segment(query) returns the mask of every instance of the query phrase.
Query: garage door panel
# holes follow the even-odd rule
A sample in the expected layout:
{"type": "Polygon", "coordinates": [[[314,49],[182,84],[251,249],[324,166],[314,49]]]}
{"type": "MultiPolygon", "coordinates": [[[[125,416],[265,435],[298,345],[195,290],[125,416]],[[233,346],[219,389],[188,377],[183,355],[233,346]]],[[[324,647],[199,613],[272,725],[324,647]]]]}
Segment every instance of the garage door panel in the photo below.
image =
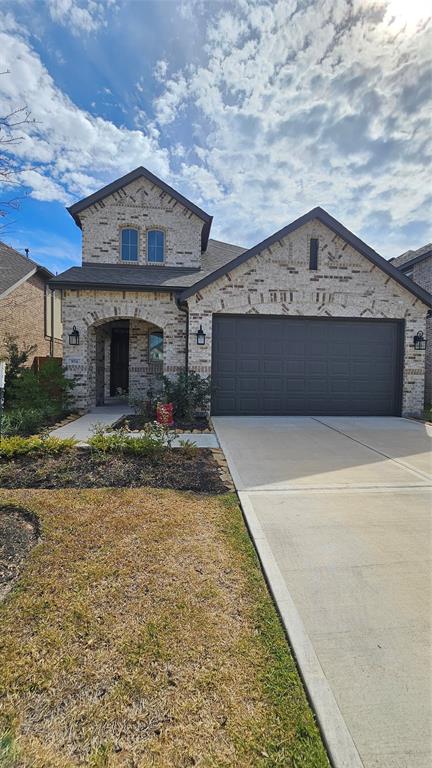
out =
{"type": "Polygon", "coordinates": [[[400,368],[402,336],[398,322],[342,319],[338,320],[305,318],[213,315],[212,410],[214,414],[241,414],[382,415],[397,415],[400,411],[400,368]]]}

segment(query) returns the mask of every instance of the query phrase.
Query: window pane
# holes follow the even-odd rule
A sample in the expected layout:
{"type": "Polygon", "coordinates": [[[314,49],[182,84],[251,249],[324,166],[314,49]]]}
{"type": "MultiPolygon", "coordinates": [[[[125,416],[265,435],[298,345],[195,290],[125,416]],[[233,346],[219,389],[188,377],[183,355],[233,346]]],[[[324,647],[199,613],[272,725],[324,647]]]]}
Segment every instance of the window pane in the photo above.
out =
{"type": "Polygon", "coordinates": [[[150,362],[162,361],[163,357],[163,332],[159,331],[149,332],[149,358],[150,362]]]}
{"type": "Polygon", "coordinates": [[[164,232],[157,230],[149,230],[147,237],[147,257],[149,262],[156,263],[162,263],[164,260],[164,232]]]}
{"type": "Polygon", "coordinates": [[[138,230],[130,228],[122,229],[121,240],[122,246],[121,250],[121,254],[122,260],[127,261],[138,261],[138,230]]]}

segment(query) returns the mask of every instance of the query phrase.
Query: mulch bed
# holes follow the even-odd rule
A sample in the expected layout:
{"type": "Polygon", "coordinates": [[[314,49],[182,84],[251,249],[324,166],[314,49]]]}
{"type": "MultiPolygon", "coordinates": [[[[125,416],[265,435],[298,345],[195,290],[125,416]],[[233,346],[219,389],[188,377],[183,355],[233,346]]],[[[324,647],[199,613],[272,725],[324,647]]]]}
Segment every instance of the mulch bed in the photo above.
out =
{"type": "MultiPolygon", "coordinates": [[[[198,417],[191,421],[176,420],[172,428],[172,429],[185,432],[210,432],[211,430],[209,422],[206,417],[198,417]]],[[[112,427],[114,430],[126,427],[132,431],[139,431],[143,429],[146,423],[149,423],[150,419],[147,419],[141,415],[137,414],[130,414],[132,415],[127,415],[118,420],[112,427]]]]}
{"type": "Polygon", "coordinates": [[[192,457],[180,449],[168,449],[159,457],[150,458],[138,456],[118,454],[97,454],[84,449],[75,449],[69,452],[55,456],[30,454],[11,460],[0,460],[0,488],[87,488],[110,487],[140,487],[144,486],[201,492],[224,493],[229,489],[221,477],[219,466],[210,449],[199,449],[192,457]]]}
{"type": "Polygon", "coordinates": [[[37,542],[40,533],[38,521],[34,514],[24,509],[11,505],[0,505],[0,600],[4,597],[19,574],[22,562],[28,552],[37,542]]]}

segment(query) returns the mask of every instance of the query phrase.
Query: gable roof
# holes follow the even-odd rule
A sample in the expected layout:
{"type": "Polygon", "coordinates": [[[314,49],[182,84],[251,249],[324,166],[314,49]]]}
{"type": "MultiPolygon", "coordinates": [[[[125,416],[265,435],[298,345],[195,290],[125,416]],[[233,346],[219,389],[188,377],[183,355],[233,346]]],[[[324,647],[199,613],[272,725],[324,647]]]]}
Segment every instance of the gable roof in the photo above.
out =
{"type": "Polygon", "coordinates": [[[4,243],[0,241],[0,297],[4,297],[26,280],[33,276],[36,272],[46,280],[54,276],[51,272],[4,243]]]}
{"type": "Polygon", "coordinates": [[[123,176],[94,193],[86,197],[67,208],[68,212],[72,215],[77,225],[81,228],[81,224],[79,214],[88,207],[103,200],[103,199],[139,178],[144,178],[157,186],[192,212],[203,221],[201,240],[202,251],[206,250],[208,240],[213,217],[208,214],[200,208],[145,168],[141,166],[123,176]]]}
{"type": "Polygon", "coordinates": [[[410,268],[432,256],[432,242],[416,250],[410,250],[393,259],[390,260],[393,265],[403,272],[410,269],[410,268]]]}
{"type": "Polygon", "coordinates": [[[417,297],[428,306],[432,306],[432,298],[431,294],[416,284],[406,276],[390,262],[385,259],[323,209],[320,207],[316,207],[256,245],[240,254],[231,261],[226,263],[210,274],[197,281],[194,285],[184,290],[180,296],[180,300],[185,300],[198,291],[239,266],[251,258],[309,222],[316,219],[343,239],[372,263],[417,297]]]}
{"type": "Polygon", "coordinates": [[[86,263],[79,267],[73,267],[50,280],[50,286],[73,289],[90,288],[102,290],[117,287],[123,290],[149,290],[178,291],[193,284],[198,280],[210,274],[227,262],[231,261],[246,249],[234,245],[210,239],[207,250],[202,256],[201,267],[195,268],[146,265],[112,264],[100,263],[96,264],[86,263]]]}

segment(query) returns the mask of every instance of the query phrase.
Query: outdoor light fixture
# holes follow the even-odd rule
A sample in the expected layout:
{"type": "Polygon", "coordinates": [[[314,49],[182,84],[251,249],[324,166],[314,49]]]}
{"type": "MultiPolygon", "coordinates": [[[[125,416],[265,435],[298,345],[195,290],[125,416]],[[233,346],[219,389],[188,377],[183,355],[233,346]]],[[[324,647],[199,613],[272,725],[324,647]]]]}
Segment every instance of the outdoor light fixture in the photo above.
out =
{"type": "Polygon", "coordinates": [[[196,334],[197,342],[198,345],[205,345],[206,334],[203,330],[202,325],[200,325],[199,329],[196,334]]]}
{"type": "Polygon", "coordinates": [[[79,332],[74,324],[72,332],[69,335],[69,344],[75,346],[79,345],[79,332]]]}
{"type": "Polygon", "coordinates": [[[423,331],[419,330],[414,337],[414,348],[417,350],[425,350],[426,348],[426,338],[425,340],[423,331]]]}

